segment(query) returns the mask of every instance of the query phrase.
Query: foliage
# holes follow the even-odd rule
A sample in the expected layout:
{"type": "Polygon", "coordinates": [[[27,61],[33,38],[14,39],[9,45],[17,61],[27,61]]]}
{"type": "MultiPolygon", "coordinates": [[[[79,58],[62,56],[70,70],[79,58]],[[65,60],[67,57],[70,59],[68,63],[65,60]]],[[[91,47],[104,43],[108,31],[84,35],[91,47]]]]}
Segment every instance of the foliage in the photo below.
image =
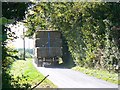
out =
{"type": "MultiPolygon", "coordinates": [[[[18,55],[17,51],[9,47],[5,47],[4,51],[5,49],[5,51],[1,53],[6,55],[7,56],[3,58],[5,59],[2,61],[2,69],[6,71],[15,60],[18,59],[18,55]]],[[[2,49],[3,49],[3,48],[2,47],[2,49]]]]}
{"type": "MultiPolygon", "coordinates": [[[[30,53],[32,56],[33,52],[33,49],[30,49],[26,48],[25,51],[30,53]]],[[[23,51],[23,48],[18,48],[17,51],[23,51]]]]}
{"type": "Polygon", "coordinates": [[[27,76],[21,75],[23,76],[18,76],[15,78],[14,79],[13,75],[10,75],[10,71],[7,70],[5,73],[3,71],[3,75],[5,75],[3,78],[3,82],[1,82],[5,84],[2,85],[2,89],[4,90],[9,89],[14,89],[14,88],[18,89],[22,88],[26,89],[31,88],[31,86],[27,81],[27,76]],[[20,82],[21,80],[25,82],[21,83],[20,82]]]}
{"type": "Polygon", "coordinates": [[[1,18],[0,19],[0,25],[3,25],[13,23],[14,21],[10,19],[5,19],[7,18],[3,17],[1,18]]]}
{"type": "Polygon", "coordinates": [[[118,71],[118,63],[120,59],[120,33],[119,24],[120,26],[119,18],[120,14],[119,12],[120,6],[119,2],[110,3],[99,2],[95,3],[83,2],[75,3],[77,2],[65,2],[67,3],[59,2],[60,3],[54,2],[45,2],[47,3],[42,2],[44,3],[39,3],[35,4],[33,8],[28,11],[26,22],[27,20],[26,26],[30,29],[27,31],[27,35],[30,36],[34,34],[35,30],[41,30],[52,29],[61,31],[62,35],[64,36],[67,41],[69,49],[73,58],[74,58],[76,64],[82,66],[94,68],[102,68],[111,71],[111,70],[119,72],[118,71]]]}
{"type": "MultiPolygon", "coordinates": [[[[2,77],[3,75],[2,80],[3,83],[2,84],[3,88],[6,88],[3,86],[7,85],[8,88],[13,88],[13,85],[11,85],[11,81],[13,81],[13,78],[9,75],[9,69],[12,63],[17,59],[18,59],[17,54],[16,56],[17,52],[17,51],[7,46],[7,43],[17,38],[17,37],[14,32],[12,32],[10,28],[9,29],[8,24],[16,24],[18,20],[19,21],[23,19],[24,19],[25,15],[25,12],[28,6],[28,3],[24,3],[10,2],[2,2],[2,17],[0,19],[0,24],[2,27],[2,77]]],[[[18,80],[14,80],[16,83],[15,85],[19,88],[21,86],[17,85],[17,82],[16,81],[17,81],[21,78],[16,79],[18,80]]]]}
{"type": "MultiPolygon", "coordinates": [[[[32,50],[33,49],[26,49],[25,52],[25,58],[32,58],[32,53],[33,55],[32,50]]],[[[23,59],[24,50],[22,49],[18,49],[19,54],[18,52],[19,59],[23,59]]]]}
{"type": "MultiPolygon", "coordinates": [[[[23,19],[25,15],[25,11],[28,5],[28,3],[17,3],[7,2],[3,2],[2,5],[2,18],[0,18],[2,21],[2,54],[3,52],[2,56],[3,64],[4,64],[10,59],[7,59],[8,56],[12,58],[17,58],[12,56],[14,53],[8,53],[11,52],[16,52],[15,50],[11,49],[10,50],[8,46],[7,48],[7,46],[8,41],[11,41],[17,38],[17,36],[15,36],[15,33],[11,31],[11,30],[8,26],[8,24],[16,24],[16,21],[22,20],[23,19]],[[21,7],[22,5],[22,9],[21,7]]],[[[8,64],[10,64],[9,62],[8,64]]],[[[4,70],[4,67],[3,68],[4,70]]]]}
{"type": "Polygon", "coordinates": [[[22,3],[14,2],[2,2],[2,13],[3,17],[7,18],[8,19],[14,19],[14,21],[19,21],[24,19],[25,17],[26,10],[28,6],[29,4],[30,6],[30,3],[20,2],[22,3]]]}

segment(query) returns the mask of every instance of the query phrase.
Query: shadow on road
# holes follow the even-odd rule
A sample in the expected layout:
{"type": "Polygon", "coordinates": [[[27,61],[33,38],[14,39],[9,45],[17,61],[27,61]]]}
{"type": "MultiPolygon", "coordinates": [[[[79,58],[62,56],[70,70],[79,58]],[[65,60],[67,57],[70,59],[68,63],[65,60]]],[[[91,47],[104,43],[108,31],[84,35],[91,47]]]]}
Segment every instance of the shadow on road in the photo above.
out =
{"type": "Polygon", "coordinates": [[[53,65],[44,65],[45,68],[55,68],[66,69],[70,69],[76,65],[72,64],[67,64],[61,63],[63,64],[53,65]]]}

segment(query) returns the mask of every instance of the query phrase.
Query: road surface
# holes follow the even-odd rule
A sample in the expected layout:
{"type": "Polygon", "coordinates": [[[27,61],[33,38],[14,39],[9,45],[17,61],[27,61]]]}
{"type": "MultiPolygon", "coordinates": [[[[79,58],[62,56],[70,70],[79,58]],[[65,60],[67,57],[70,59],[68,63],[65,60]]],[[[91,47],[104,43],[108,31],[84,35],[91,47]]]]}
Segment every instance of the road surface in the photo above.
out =
{"type": "Polygon", "coordinates": [[[118,88],[118,85],[112,84],[102,80],[89,76],[80,72],[65,68],[53,68],[41,67],[37,67],[36,64],[33,63],[34,65],[38,70],[40,72],[44,75],[46,76],[49,75],[48,79],[53,82],[57,87],[58,85],[58,88],[118,88]]]}

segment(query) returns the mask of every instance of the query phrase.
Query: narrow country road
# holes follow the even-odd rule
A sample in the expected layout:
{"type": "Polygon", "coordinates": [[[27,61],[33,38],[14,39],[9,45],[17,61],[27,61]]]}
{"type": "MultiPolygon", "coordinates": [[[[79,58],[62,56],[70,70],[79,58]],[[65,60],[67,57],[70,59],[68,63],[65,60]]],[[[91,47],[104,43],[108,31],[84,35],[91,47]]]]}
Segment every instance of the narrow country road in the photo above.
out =
{"type": "Polygon", "coordinates": [[[36,64],[33,63],[36,68],[44,75],[47,76],[45,75],[49,75],[48,79],[54,83],[54,84],[58,86],[58,88],[118,88],[118,85],[112,84],[102,80],[98,79],[95,78],[87,75],[80,72],[69,69],[63,68],[51,68],[41,67],[37,67],[36,64]]]}

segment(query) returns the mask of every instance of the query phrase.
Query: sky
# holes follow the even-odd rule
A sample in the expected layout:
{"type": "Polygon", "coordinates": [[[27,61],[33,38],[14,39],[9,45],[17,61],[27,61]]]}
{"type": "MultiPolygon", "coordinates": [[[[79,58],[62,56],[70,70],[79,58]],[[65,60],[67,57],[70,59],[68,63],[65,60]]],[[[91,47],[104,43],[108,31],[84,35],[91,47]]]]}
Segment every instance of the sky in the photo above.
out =
{"type": "MultiPolygon", "coordinates": [[[[21,23],[19,24],[12,26],[14,25],[10,25],[12,31],[16,32],[14,33],[19,37],[13,41],[15,42],[11,42],[7,45],[10,46],[11,46],[17,49],[19,48],[23,48],[23,41],[22,37],[23,33],[23,27],[26,32],[27,28],[25,28],[25,26],[21,23]]],[[[29,48],[32,49],[33,47],[33,39],[25,38],[25,48],[29,48]]]]}

